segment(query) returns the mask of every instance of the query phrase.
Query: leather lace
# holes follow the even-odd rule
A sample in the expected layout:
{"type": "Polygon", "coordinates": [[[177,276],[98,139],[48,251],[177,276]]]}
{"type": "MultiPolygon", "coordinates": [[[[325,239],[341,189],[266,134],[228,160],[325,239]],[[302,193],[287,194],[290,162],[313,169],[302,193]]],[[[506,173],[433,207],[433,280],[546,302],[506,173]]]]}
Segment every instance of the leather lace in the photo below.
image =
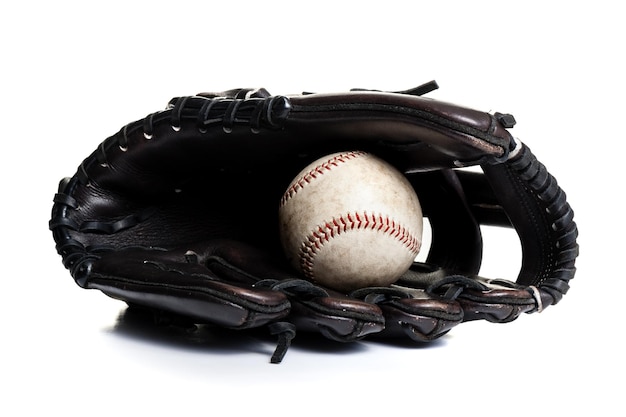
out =
{"type": "MultiPolygon", "coordinates": [[[[165,110],[149,114],[139,121],[128,124],[116,135],[110,139],[114,140],[117,147],[124,152],[128,150],[130,141],[129,137],[135,130],[141,130],[145,139],[150,140],[155,139],[155,128],[157,123],[167,121],[174,132],[181,131],[184,120],[191,119],[196,121],[196,128],[202,133],[206,133],[210,127],[221,126],[225,133],[231,133],[236,125],[248,125],[252,133],[259,133],[263,127],[274,129],[280,128],[291,108],[289,100],[283,96],[240,98],[186,96],[172,99],[165,110]]],[[[107,155],[110,148],[110,141],[105,141],[99,146],[96,156],[98,163],[105,167],[109,165],[107,155]]]]}

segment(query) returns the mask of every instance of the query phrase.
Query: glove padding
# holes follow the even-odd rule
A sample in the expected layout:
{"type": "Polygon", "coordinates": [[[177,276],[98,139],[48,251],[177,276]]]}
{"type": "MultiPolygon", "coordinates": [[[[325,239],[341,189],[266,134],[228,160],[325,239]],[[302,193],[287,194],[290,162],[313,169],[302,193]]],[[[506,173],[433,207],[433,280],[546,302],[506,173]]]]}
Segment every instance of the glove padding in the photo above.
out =
{"type": "Polygon", "coordinates": [[[331,340],[352,341],[367,337],[405,337],[422,342],[438,338],[463,321],[480,319],[507,323],[523,313],[538,312],[560,300],[574,275],[578,250],[573,213],[557,183],[526,147],[507,131],[516,123],[510,114],[490,114],[422,97],[437,86],[432,82],[411,90],[393,93],[359,90],[335,94],[270,95],[266,90],[241,89],[172,99],[166,109],[127,125],[106,140],[84,160],[73,177],[62,180],[54,201],[50,227],[64,264],[81,287],[94,289],[138,307],[198,324],[208,324],[235,329],[268,328],[279,340],[272,362],[280,363],[296,331],[318,332],[331,340]],[[281,250],[278,232],[278,202],[291,180],[305,165],[325,154],[358,149],[380,156],[405,173],[415,189],[432,230],[432,243],[425,263],[415,263],[406,274],[390,287],[361,288],[347,295],[310,283],[289,267],[281,250]],[[523,254],[522,268],[516,280],[479,278],[482,253],[481,224],[515,228],[520,238],[523,254]],[[480,165],[482,172],[460,168],[480,165]]]}

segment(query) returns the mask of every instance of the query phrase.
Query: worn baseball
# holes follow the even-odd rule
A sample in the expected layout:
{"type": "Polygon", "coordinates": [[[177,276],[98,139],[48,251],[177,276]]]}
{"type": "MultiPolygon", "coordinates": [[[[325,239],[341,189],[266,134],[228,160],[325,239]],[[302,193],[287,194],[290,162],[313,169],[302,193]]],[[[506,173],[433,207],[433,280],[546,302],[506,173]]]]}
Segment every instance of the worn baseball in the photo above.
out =
{"type": "Polygon", "coordinates": [[[361,150],[328,155],[315,161],[302,170],[289,185],[280,202],[279,213],[281,240],[285,254],[291,264],[309,280],[318,284],[344,292],[371,286],[386,286],[395,282],[411,265],[420,250],[423,224],[422,210],[417,195],[404,175],[382,159],[361,150]]]}

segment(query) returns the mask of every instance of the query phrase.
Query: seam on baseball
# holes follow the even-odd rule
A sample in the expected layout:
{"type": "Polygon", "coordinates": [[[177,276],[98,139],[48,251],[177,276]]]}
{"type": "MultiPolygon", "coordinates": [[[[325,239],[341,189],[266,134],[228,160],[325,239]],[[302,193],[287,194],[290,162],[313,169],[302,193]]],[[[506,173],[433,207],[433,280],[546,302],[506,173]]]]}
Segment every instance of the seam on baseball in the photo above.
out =
{"type": "Polygon", "coordinates": [[[348,161],[367,155],[367,153],[362,151],[352,151],[339,154],[319,164],[296,179],[290,187],[286,190],[281,199],[280,206],[282,207],[302,189],[308,184],[320,176],[328,172],[342,164],[348,161]]]}
{"type": "Polygon", "coordinates": [[[324,245],[337,236],[353,230],[374,230],[389,236],[401,243],[416,257],[419,252],[422,243],[406,228],[387,216],[380,214],[370,214],[365,211],[361,212],[352,212],[332,219],[319,225],[310,232],[307,237],[301,245],[299,258],[302,271],[307,278],[314,279],[313,269],[316,257],[322,249],[324,245]]]}

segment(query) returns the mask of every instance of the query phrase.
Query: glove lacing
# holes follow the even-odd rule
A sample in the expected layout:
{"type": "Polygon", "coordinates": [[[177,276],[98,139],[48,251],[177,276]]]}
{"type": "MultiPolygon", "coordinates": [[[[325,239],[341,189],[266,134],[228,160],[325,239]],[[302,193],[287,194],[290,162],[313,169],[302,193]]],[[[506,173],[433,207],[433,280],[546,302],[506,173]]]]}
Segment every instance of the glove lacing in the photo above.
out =
{"type": "MultiPolygon", "coordinates": [[[[254,285],[255,287],[266,288],[276,291],[285,292],[298,297],[308,299],[316,297],[326,297],[330,295],[323,289],[315,285],[308,281],[297,279],[280,280],[267,279],[259,281],[254,285]]],[[[268,327],[270,334],[278,337],[277,346],[271,358],[270,362],[274,364],[281,363],[289,348],[292,340],[296,334],[296,326],[288,321],[281,321],[279,322],[271,323],[268,327]]]]}

